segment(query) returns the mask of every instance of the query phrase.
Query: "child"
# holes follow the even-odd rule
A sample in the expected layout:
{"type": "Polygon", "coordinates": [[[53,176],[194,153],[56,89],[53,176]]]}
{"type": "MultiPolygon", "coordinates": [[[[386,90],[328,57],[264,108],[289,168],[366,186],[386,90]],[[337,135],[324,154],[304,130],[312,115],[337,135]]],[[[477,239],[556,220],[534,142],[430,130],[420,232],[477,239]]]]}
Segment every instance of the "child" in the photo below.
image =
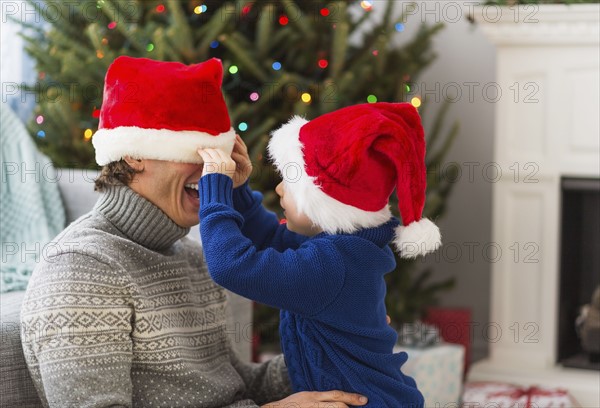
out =
{"type": "Polygon", "coordinates": [[[395,268],[394,256],[388,245],[392,240],[403,257],[413,257],[435,250],[440,243],[440,232],[432,222],[421,217],[425,195],[425,143],[420,118],[415,108],[408,104],[379,103],[350,106],[309,121],[296,117],[274,133],[267,149],[284,180],[275,188],[288,223],[280,224],[274,214],[261,207],[261,194],[251,191],[247,183],[249,163],[246,147],[238,136],[231,158],[220,149],[198,150],[206,165],[199,183],[201,232],[204,253],[210,274],[216,283],[240,295],[281,309],[280,333],[283,351],[294,391],[305,391],[337,389],[360,393],[368,397],[368,407],[411,408],[423,407],[424,402],[414,380],[400,371],[407,358],[407,353],[392,353],[398,335],[386,322],[384,275],[395,268]],[[395,186],[398,192],[400,209],[404,225],[391,215],[387,202],[395,186]],[[232,176],[245,184],[232,191],[232,176]]]}

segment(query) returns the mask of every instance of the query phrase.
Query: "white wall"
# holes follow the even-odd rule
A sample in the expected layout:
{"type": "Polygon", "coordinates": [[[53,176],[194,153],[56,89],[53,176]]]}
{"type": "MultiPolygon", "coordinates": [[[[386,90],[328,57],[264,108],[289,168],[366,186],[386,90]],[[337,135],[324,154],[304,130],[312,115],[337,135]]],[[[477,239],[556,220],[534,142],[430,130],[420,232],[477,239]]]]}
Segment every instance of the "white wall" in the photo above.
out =
{"type": "MultiPolygon", "coordinates": [[[[445,28],[435,36],[434,48],[439,57],[422,75],[417,84],[425,84],[427,92],[420,86],[421,93],[427,93],[430,103],[424,116],[425,128],[429,129],[444,96],[455,99],[447,116],[447,129],[455,121],[460,122],[460,133],[447,157],[448,164],[456,163],[462,171],[461,177],[457,180],[444,217],[437,223],[442,232],[444,246],[438,254],[427,257],[424,264],[434,266],[435,275],[441,279],[453,276],[458,280],[455,289],[441,296],[441,305],[451,307],[467,307],[471,309],[473,324],[472,328],[473,360],[485,357],[488,347],[485,329],[489,327],[490,295],[490,259],[496,256],[491,243],[491,181],[495,176],[495,166],[491,163],[492,157],[495,100],[497,87],[493,83],[495,76],[495,50],[479,29],[467,20],[468,8],[467,2],[434,1],[420,2],[405,23],[405,31],[397,34],[397,41],[401,42],[412,37],[422,20],[428,23],[445,22],[445,28]],[[456,97],[457,88],[462,92],[462,97],[456,97]],[[459,14],[456,6],[462,6],[464,10],[459,14]],[[484,175],[482,170],[486,165],[489,173],[484,175]],[[486,95],[482,91],[487,84],[486,95]]],[[[503,90],[503,97],[512,97],[507,90],[503,90]]],[[[398,2],[398,11],[408,2],[398,2]]],[[[446,168],[441,169],[440,176],[444,177],[446,168]]],[[[502,248],[507,253],[509,248],[502,248]]]]}

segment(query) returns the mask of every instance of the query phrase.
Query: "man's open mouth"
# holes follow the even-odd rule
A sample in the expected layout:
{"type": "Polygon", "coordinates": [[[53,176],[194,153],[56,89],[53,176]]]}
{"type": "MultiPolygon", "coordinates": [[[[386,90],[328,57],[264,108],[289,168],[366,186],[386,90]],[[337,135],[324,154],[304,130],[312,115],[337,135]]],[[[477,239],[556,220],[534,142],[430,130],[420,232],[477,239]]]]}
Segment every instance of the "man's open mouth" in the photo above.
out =
{"type": "Polygon", "coordinates": [[[186,194],[192,198],[199,199],[198,184],[186,184],[184,187],[186,194]]]}

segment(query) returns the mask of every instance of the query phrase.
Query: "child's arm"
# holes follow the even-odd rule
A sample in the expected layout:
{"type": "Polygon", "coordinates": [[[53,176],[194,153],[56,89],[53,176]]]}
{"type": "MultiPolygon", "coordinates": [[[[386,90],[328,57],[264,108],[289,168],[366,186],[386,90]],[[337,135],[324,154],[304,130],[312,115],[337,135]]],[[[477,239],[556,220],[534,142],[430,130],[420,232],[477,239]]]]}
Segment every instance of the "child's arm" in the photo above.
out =
{"type": "Polygon", "coordinates": [[[241,213],[245,221],[242,227],[242,233],[251,240],[260,249],[271,247],[281,251],[288,248],[296,248],[308,238],[290,231],[285,226],[281,226],[275,214],[266,210],[262,205],[262,195],[251,190],[248,183],[253,167],[249,155],[247,147],[239,135],[237,134],[230,160],[234,162],[231,166],[233,183],[233,207],[241,213]]]}
{"type": "Polygon", "coordinates": [[[344,269],[342,259],[331,241],[323,239],[308,240],[296,250],[288,249],[280,253],[272,248],[258,249],[251,240],[243,236],[240,230],[243,220],[242,216],[232,208],[232,181],[228,176],[221,174],[207,174],[199,180],[201,233],[205,259],[211,276],[216,283],[243,296],[271,306],[306,315],[315,315],[332,303],[339,294],[344,283],[344,269]]]}
{"type": "Polygon", "coordinates": [[[264,249],[270,247],[280,251],[287,249],[296,249],[309,238],[306,236],[289,231],[285,225],[280,225],[277,217],[274,213],[267,210],[262,206],[262,199],[263,197],[261,193],[252,191],[246,181],[243,185],[233,190],[233,207],[244,217],[244,222],[241,230],[244,236],[248,237],[259,249],[264,249]]]}

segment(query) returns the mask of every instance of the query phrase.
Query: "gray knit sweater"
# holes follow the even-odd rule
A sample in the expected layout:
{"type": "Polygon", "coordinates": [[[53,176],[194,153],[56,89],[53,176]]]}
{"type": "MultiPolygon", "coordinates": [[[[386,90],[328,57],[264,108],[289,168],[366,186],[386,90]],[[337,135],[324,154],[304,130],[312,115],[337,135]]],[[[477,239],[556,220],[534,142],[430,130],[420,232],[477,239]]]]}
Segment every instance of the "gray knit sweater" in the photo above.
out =
{"type": "Polygon", "coordinates": [[[290,393],[289,382],[282,356],[261,365],[241,362],[232,350],[225,331],[225,292],[209,278],[199,244],[186,237],[189,229],[179,227],[157,207],[127,187],[114,187],[103,193],[93,210],[73,223],[57,237],[34,272],[27,289],[21,316],[24,354],[34,382],[45,406],[56,407],[252,407],[282,398],[290,393]]]}

